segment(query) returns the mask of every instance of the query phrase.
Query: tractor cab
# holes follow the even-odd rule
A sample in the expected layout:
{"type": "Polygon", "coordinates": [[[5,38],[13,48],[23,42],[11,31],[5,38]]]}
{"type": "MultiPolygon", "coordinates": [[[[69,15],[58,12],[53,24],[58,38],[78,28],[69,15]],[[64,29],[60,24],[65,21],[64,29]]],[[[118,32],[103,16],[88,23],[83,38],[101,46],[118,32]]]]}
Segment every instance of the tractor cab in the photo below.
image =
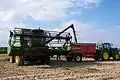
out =
{"type": "Polygon", "coordinates": [[[103,48],[104,49],[108,49],[109,50],[113,48],[113,44],[109,43],[104,43],[102,44],[103,48]]]}
{"type": "Polygon", "coordinates": [[[97,45],[97,49],[109,49],[113,48],[113,44],[109,43],[102,43],[97,45]]]}

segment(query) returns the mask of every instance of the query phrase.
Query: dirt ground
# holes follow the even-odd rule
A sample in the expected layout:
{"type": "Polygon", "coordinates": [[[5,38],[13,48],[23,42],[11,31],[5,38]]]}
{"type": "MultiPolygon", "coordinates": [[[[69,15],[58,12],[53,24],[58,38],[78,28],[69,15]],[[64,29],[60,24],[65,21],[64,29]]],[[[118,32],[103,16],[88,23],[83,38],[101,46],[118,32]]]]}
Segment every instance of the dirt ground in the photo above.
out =
{"type": "Polygon", "coordinates": [[[92,59],[84,59],[84,61],[80,63],[72,62],[68,62],[63,59],[64,60],[55,61],[57,60],[52,60],[50,61],[50,65],[41,65],[37,63],[33,64],[31,64],[24,66],[18,66],[14,63],[15,64],[11,63],[6,59],[6,60],[1,60],[0,63],[0,80],[114,80],[120,80],[120,61],[95,61],[92,59]]]}

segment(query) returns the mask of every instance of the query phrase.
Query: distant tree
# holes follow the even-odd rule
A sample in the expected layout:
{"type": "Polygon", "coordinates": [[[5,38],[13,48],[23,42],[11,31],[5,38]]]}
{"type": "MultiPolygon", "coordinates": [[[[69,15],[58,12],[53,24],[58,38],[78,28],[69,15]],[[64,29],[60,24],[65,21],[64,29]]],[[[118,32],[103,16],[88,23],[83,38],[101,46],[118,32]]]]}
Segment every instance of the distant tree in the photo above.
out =
{"type": "Polygon", "coordinates": [[[0,54],[3,53],[7,53],[7,47],[0,47],[0,54]]]}

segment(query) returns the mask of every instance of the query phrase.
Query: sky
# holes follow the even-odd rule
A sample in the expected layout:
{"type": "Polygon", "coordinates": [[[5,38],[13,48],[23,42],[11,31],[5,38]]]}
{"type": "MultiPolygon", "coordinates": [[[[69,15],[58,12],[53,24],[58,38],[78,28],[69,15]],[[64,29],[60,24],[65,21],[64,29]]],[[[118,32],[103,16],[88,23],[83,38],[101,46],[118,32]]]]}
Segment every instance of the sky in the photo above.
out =
{"type": "Polygon", "coordinates": [[[39,27],[43,29],[50,30],[55,30],[59,31],[65,28],[71,24],[74,24],[75,26],[78,42],[89,42],[93,43],[102,42],[109,42],[114,44],[115,45],[120,47],[120,35],[119,37],[120,31],[120,25],[119,20],[120,22],[120,15],[119,17],[120,11],[120,0],[0,0],[0,46],[8,46],[9,32],[9,30],[11,30],[15,27],[35,28],[37,28],[39,27]]]}

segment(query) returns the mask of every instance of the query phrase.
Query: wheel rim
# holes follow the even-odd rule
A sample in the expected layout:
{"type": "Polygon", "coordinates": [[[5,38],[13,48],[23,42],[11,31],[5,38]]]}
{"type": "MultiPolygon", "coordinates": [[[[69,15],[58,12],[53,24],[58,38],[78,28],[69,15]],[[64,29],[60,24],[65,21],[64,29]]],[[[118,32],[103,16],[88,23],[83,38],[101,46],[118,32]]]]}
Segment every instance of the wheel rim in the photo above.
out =
{"type": "Polygon", "coordinates": [[[103,57],[106,61],[109,57],[109,56],[108,52],[104,52],[103,55],[103,57]]]}
{"type": "Polygon", "coordinates": [[[80,56],[76,56],[76,61],[80,61],[81,60],[80,56]]]}
{"type": "Polygon", "coordinates": [[[119,59],[119,54],[116,53],[115,58],[118,59],[119,59]]]}

